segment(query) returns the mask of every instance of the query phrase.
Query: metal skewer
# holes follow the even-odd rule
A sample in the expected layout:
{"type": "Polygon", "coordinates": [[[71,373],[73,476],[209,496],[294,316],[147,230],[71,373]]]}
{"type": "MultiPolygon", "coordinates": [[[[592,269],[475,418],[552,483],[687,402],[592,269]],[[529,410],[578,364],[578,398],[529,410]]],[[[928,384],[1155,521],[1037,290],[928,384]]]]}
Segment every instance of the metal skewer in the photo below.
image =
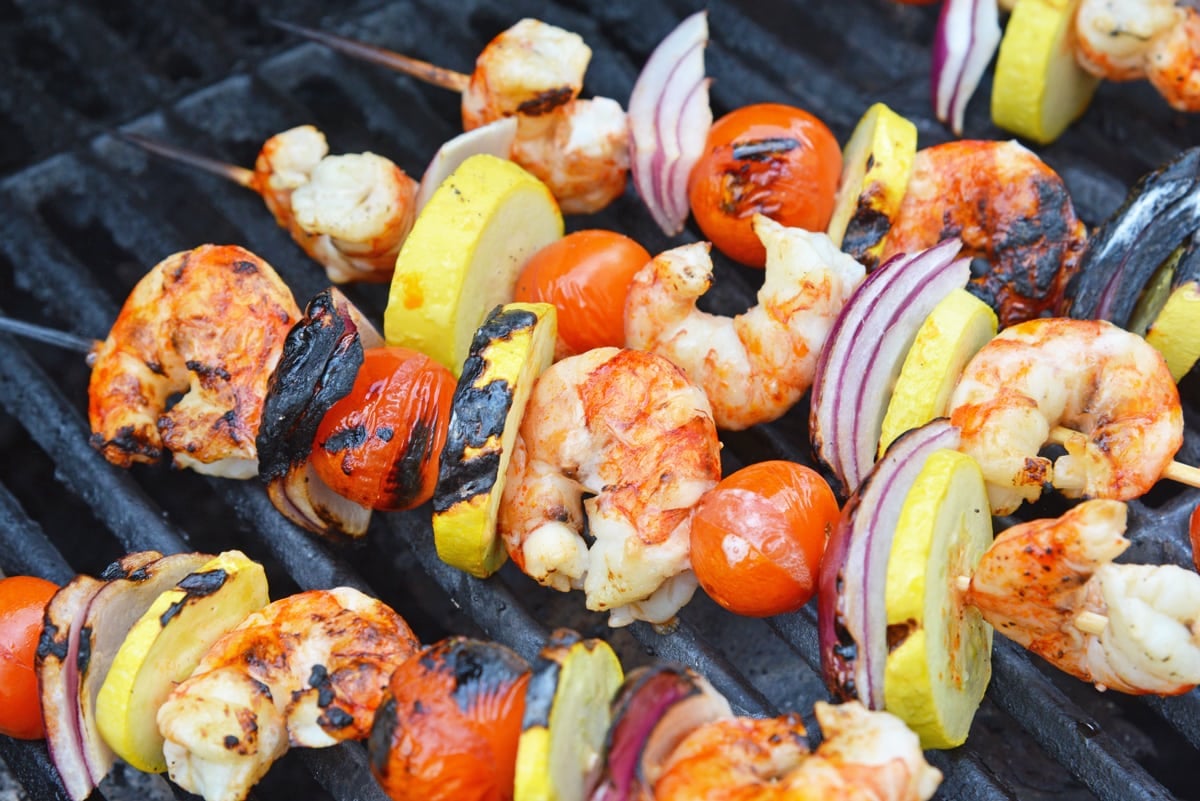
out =
{"type": "Polygon", "coordinates": [[[0,316],[0,333],[5,333],[30,339],[87,355],[91,355],[95,349],[101,345],[101,341],[7,317],[0,316]]]}

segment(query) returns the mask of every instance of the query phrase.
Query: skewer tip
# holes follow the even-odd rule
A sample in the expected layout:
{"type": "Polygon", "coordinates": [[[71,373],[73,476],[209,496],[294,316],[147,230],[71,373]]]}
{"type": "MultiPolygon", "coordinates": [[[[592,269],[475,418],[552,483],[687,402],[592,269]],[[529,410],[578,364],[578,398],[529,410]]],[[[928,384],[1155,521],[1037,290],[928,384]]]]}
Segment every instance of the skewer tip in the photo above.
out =
{"type": "Polygon", "coordinates": [[[114,137],[161,157],[197,168],[226,179],[248,188],[253,188],[255,175],[253,171],[244,167],[210,158],[142,135],[117,129],[111,132],[114,137]]]}

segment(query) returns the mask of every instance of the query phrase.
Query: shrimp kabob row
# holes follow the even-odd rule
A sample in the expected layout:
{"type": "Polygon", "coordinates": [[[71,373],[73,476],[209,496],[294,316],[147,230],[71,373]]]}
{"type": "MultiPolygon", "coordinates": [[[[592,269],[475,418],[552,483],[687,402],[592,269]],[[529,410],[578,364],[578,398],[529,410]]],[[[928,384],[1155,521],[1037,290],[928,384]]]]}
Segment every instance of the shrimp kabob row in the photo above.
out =
{"type": "MultiPolygon", "coordinates": [[[[506,553],[535,578],[556,587],[584,589],[590,608],[609,611],[614,625],[637,619],[665,622],[689,599],[707,565],[695,532],[708,530],[722,542],[733,516],[717,507],[712,526],[698,525],[704,500],[721,480],[717,429],[753,425],[735,417],[746,408],[776,418],[802,396],[813,376],[801,376],[799,393],[777,397],[749,382],[807,352],[829,359],[825,341],[866,271],[818,235],[759,217],[749,227],[760,238],[767,269],[759,307],[742,318],[711,318],[695,313],[696,291],[658,272],[662,265],[703,257],[703,246],[661,255],[616,289],[623,336],[638,328],[638,311],[652,333],[678,328],[667,339],[678,343],[716,341],[750,353],[784,354],[723,384],[691,381],[668,359],[636,349],[588,349],[546,368],[559,344],[556,306],[537,302],[505,306],[505,298],[462,289],[521,284],[515,266],[562,235],[557,205],[542,183],[498,159],[480,156],[464,161],[450,178],[447,193],[479,204],[481,228],[468,232],[441,212],[435,191],[397,258],[385,324],[388,342],[405,341],[439,357],[441,375],[458,373],[441,458],[435,457],[438,428],[420,414],[382,423],[361,412],[361,401],[388,396],[379,374],[361,370],[380,337],[334,290],[313,301],[302,324],[294,303],[258,304],[257,295],[280,296],[261,261],[245,253],[213,247],[171,257],[147,279],[153,291],[167,290],[208,260],[222,263],[221,278],[200,280],[195,301],[229,281],[255,275],[265,286],[233,293],[252,332],[224,325],[225,332],[252,347],[261,336],[274,337],[275,353],[248,353],[247,363],[277,365],[254,393],[233,392],[233,406],[211,408],[203,430],[229,430],[233,443],[257,443],[256,459],[273,449],[278,453],[250,470],[289,481],[271,496],[286,515],[308,527],[331,532],[360,511],[347,511],[342,493],[317,490],[322,458],[332,487],[356,474],[354,456],[365,448],[398,447],[408,460],[375,460],[376,497],[396,498],[399,484],[433,483],[434,536],[446,561],[482,576],[494,571],[506,553]],[[523,258],[497,252],[492,230],[513,231],[512,219],[521,219],[523,258]],[[315,435],[334,405],[349,397],[347,414],[323,436],[315,435]],[[735,418],[716,423],[716,406],[747,386],[752,397],[728,405],[735,418]],[[798,337],[776,319],[777,308],[796,312],[787,320],[820,329],[798,337]],[[237,409],[261,415],[261,428],[235,427],[237,409]],[[495,264],[509,264],[512,271],[496,278],[495,264]],[[450,266],[433,278],[428,263],[450,266]],[[580,534],[586,514],[593,543],[580,534]],[[449,296],[450,304],[424,302],[449,296]]],[[[205,439],[175,437],[203,393],[171,419],[152,403],[174,392],[166,382],[195,373],[197,388],[211,390],[234,376],[251,377],[221,364],[244,345],[235,341],[204,355],[137,350],[148,346],[203,343],[212,337],[194,336],[198,307],[227,308],[204,303],[147,303],[139,285],[127,306],[129,329],[117,327],[94,365],[106,387],[125,387],[99,404],[118,412],[111,427],[97,432],[96,443],[117,461],[150,460],[166,449],[220,471],[233,464],[212,453],[196,459],[205,439]],[[129,419],[118,413],[133,396],[153,401],[129,419]],[[167,435],[154,445],[163,416],[167,435]],[[179,331],[162,331],[163,316],[179,331]]],[[[813,569],[823,549],[827,518],[818,518],[815,552],[788,575],[811,596],[813,569]]],[[[1067,240],[1049,269],[1055,277],[1079,252],[1067,240]]],[[[427,400],[430,394],[404,383],[399,395],[427,400]]],[[[1007,153],[976,142],[976,151],[996,161],[1007,153]]],[[[237,313],[205,322],[217,330],[237,313]]],[[[404,504],[430,497],[404,492],[404,504]]],[[[863,193],[846,191],[853,207],[863,193]]],[[[912,260],[938,263],[924,252],[912,260]]]]}
{"type": "Polygon", "coordinates": [[[532,664],[499,643],[453,636],[422,647],[402,617],[384,603],[350,587],[307,591],[270,601],[263,567],[236,550],[219,554],[138,552],[126,555],[96,578],[80,574],[63,586],[25,575],[0,580],[4,639],[14,647],[0,665],[12,703],[0,710],[0,732],[27,738],[44,737],[69,797],[83,801],[108,774],[118,758],[143,771],[165,773],[179,786],[210,801],[240,801],[289,748],[322,748],[354,740],[366,741],[370,770],[395,801],[478,798],[687,799],[787,782],[822,798],[861,797],[860,793],[925,801],[934,794],[942,775],[924,761],[916,736],[897,718],[856,705],[816,704],[824,742],[814,751],[796,714],[766,720],[735,716],[729,702],[702,677],[677,663],[656,663],[625,673],[610,645],[563,629],[553,633],[532,664]]]}

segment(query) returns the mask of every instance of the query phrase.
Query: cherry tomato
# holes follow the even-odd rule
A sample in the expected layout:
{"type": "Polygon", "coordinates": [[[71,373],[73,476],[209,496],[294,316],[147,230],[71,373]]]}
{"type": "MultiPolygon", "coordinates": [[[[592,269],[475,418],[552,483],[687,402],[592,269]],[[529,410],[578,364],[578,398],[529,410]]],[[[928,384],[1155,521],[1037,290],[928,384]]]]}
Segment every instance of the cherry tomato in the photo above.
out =
{"type": "Polygon", "coordinates": [[[53,583],[33,576],[14,576],[0,580],[0,734],[22,739],[38,739],[45,736],[35,666],[36,649],[41,635],[44,609],[59,587],[53,583]]]}
{"type": "Polygon", "coordinates": [[[819,564],[827,539],[839,517],[838,503],[828,483],[814,470],[792,462],[776,460],[753,464],[728,476],[700,499],[693,517],[691,533],[691,564],[701,585],[712,598],[729,611],[748,616],[768,616],[793,611],[808,603],[815,591],[819,564]]]}
{"type": "Polygon", "coordinates": [[[523,268],[515,287],[515,300],[526,302],[547,302],[556,306],[558,313],[559,358],[604,346],[624,347],[624,308],[626,295],[633,275],[652,259],[647,250],[629,237],[607,230],[591,229],[572,233],[546,246],[533,255],[523,268]]]}
{"type": "Polygon", "coordinates": [[[319,424],[310,461],[318,476],[337,493],[364,506],[383,511],[409,510],[431,499],[436,481],[439,459],[445,442],[456,379],[447,368],[418,351],[397,347],[367,349],[351,392],[332,406],[319,424]]]}
{"type": "Polygon", "coordinates": [[[1200,504],[1193,511],[1190,517],[1189,531],[1192,550],[1193,562],[1199,572],[1200,570],[1200,504]]]}
{"type": "Polygon", "coordinates": [[[831,217],[842,166],[842,153],[834,135],[823,122],[805,110],[781,104],[756,104],[734,110],[714,123],[707,138],[705,153],[694,166],[689,182],[689,202],[696,222],[715,247],[730,258],[749,266],[764,267],[766,251],[752,230],[752,216],[759,212],[789,227],[798,227],[813,231],[824,231],[831,217]]]}

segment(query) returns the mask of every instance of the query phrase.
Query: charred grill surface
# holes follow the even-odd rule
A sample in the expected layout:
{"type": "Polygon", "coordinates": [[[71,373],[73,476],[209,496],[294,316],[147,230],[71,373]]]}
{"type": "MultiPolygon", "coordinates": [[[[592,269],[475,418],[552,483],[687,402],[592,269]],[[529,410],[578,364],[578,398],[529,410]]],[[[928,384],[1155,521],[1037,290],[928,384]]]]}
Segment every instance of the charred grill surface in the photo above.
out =
{"type": "MultiPolygon", "coordinates": [[[[686,14],[706,4],[712,36],[706,58],[716,114],[750,102],[786,102],[808,108],[827,122],[842,143],[870,103],[881,100],[917,123],[922,147],[951,138],[931,114],[927,72],[938,8],[905,7],[887,0],[815,0],[590,2],[358,0],[346,3],[222,0],[144,3],[133,0],[0,1],[0,313],[92,337],[104,336],[133,284],[163,256],[208,242],[240,244],[272,263],[303,305],[328,283],[251,192],[213,176],[147,156],[110,134],[116,128],[181,145],[214,158],[250,166],[264,138],[295,125],[311,122],[326,132],[334,152],[376,151],[418,176],[437,145],[460,130],[458,96],[370,64],[357,63],[267,24],[273,18],[336,32],[467,72],[483,43],[522,16],[537,16],[581,34],[594,51],[584,93],[626,100],[637,71],[654,45],[686,14]]],[[[0,569],[65,581],[78,571],[95,575],[125,551],[241,548],[267,566],[273,595],[345,583],[373,593],[403,613],[423,642],[451,633],[495,638],[532,660],[553,627],[566,624],[611,640],[628,668],[662,657],[696,667],[744,713],[799,709],[811,725],[811,702],[826,696],[819,676],[814,608],[766,621],[735,619],[698,595],[669,635],[641,626],[609,633],[601,616],[584,613],[582,599],[541,590],[508,566],[484,582],[442,565],[434,552],[428,509],[375,516],[365,540],[344,546],[322,542],[281,518],[258,483],[219,480],[161,467],[113,468],[90,446],[86,414],[87,368],[77,355],[0,337],[0,569]]],[[[966,747],[930,757],[947,774],[940,799],[1200,799],[1194,766],[1200,747],[1200,693],[1164,700],[1102,694],[1050,670],[998,636],[992,684],[966,747]]],[[[1092,229],[1116,209],[1138,177],[1200,140],[1200,118],[1172,114],[1147,85],[1105,85],[1081,122],[1041,155],[1063,176],[1080,218],[1092,229]]],[[[255,791],[255,798],[383,799],[359,745],[289,754],[255,791]]],[[[1198,493],[1165,484],[1131,505],[1132,560],[1185,563],[1191,560],[1184,527],[1198,493]]],[[[777,423],[723,436],[726,471],[768,457],[810,462],[804,403],[777,423]]],[[[47,800],[63,793],[42,745],[0,739],[0,754],[26,797],[47,800]]],[[[670,245],[630,190],[600,216],[567,218],[569,228],[606,227],[624,231],[655,253],[670,245]]],[[[751,305],[761,274],[719,261],[707,308],[733,314],[751,305]]],[[[164,784],[120,772],[97,797],[171,797],[164,784]]],[[[1008,139],[988,121],[989,74],[967,114],[967,137],[1008,139]]],[[[1180,461],[1200,462],[1200,423],[1192,394],[1184,403],[1188,430],[1180,461]]],[[[352,287],[346,294],[375,320],[381,319],[387,292],[381,287],[352,287]]],[[[1058,513],[1052,498],[1031,513],[1058,513]]]]}

